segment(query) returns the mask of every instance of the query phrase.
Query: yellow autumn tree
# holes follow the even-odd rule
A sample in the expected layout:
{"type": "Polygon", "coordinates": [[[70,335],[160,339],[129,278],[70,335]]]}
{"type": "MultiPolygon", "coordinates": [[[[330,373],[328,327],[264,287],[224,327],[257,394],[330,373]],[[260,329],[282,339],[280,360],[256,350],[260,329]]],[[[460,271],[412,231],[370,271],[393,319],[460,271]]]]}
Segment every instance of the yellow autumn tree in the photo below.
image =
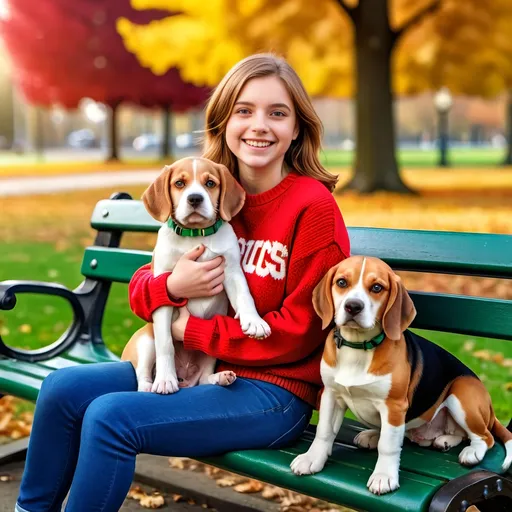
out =
{"type": "Polygon", "coordinates": [[[501,35],[509,36],[512,6],[508,0],[345,0],[210,0],[131,0],[135,9],[162,9],[170,11],[169,17],[139,27],[126,19],[118,19],[118,28],[127,49],[135,54],[142,65],[159,75],[174,67],[180,71],[182,78],[195,84],[215,86],[235,62],[252,53],[273,51],[284,55],[301,77],[311,96],[356,97],[357,147],[354,178],[349,186],[365,192],[381,189],[403,191],[408,190],[400,179],[396,158],[392,99],[394,94],[411,94],[445,85],[457,92],[491,95],[510,85],[509,79],[501,78],[500,71],[507,61],[508,44],[501,35]],[[470,70],[482,70],[492,66],[493,72],[480,77],[470,70]]]}

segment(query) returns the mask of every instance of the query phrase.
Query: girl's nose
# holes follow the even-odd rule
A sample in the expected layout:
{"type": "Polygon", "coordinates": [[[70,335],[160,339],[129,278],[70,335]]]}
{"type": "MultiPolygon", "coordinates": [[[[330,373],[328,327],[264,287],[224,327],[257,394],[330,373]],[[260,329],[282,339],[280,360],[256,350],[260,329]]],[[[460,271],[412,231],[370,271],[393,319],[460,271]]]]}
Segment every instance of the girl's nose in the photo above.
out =
{"type": "Polygon", "coordinates": [[[266,121],[266,115],[263,113],[259,114],[256,114],[253,118],[252,130],[255,132],[266,132],[268,131],[268,127],[266,121]]]}

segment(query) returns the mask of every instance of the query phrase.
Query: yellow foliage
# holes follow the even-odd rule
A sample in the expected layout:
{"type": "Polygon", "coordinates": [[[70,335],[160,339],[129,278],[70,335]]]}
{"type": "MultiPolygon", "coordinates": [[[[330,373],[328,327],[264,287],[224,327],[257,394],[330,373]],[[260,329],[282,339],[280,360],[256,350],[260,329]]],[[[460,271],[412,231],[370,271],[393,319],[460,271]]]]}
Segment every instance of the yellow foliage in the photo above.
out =
{"type": "MultiPolygon", "coordinates": [[[[141,64],[159,75],[174,67],[178,68],[184,80],[200,85],[215,86],[232,65],[247,55],[264,51],[273,51],[286,57],[302,78],[309,93],[314,96],[348,97],[353,93],[354,74],[353,51],[353,23],[336,0],[279,0],[209,0],[132,0],[132,5],[138,10],[153,9],[167,10],[172,14],[167,18],[144,25],[137,25],[124,18],[118,19],[118,29],[128,50],[136,55],[141,64]]],[[[389,11],[391,30],[406,29],[400,39],[393,57],[393,87],[398,94],[410,94],[445,85],[457,93],[492,96],[512,86],[512,1],[504,0],[391,0],[389,11]],[[426,10],[426,14],[409,26],[410,22],[426,10]],[[431,5],[438,6],[431,13],[428,9],[431,5]]],[[[344,0],[344,6],[356,7],[358,0],[344,0]]]]}

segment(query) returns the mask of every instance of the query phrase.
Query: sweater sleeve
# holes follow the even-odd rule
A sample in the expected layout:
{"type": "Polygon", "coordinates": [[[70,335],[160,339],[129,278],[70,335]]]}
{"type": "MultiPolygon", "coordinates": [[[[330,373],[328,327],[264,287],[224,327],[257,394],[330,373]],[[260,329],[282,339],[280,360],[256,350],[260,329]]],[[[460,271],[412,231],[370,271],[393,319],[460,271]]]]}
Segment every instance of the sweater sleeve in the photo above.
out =
{"type": "Polygon", "coordinates": [[[328,246],[294,262],[289,269],[289,292],[280,309],[266,314],[264,318],[271,328],[271,335],[262,341],[244,336],[239,321],[229,317],[218,315],[208,320],[191,316],[187,324],[184,339],[184,347],[189,350],[199,350],[228,363],[250,366],[265,366],[297,362],[313,353],[325,340],[321,326],[321,321],[314,310],[312,302],[312,294],[315,287],[329,269],[349,254],[344,254],[338,243],[334,242],[328,246]]]}
{"type": "Polygon", "coordinates": [[[167,292],[167,279],[171,272],[164,273],[154,278],[151,268],[151,264],[147,264],[137,270],[132,277],[129,284],[129,301],[132,311],[138,316],[147,322],[152,321],[152,313],[161,306],[168,306],[181,307],[187,305],[188,299],[178,299],[170,297],[167,292]]]}

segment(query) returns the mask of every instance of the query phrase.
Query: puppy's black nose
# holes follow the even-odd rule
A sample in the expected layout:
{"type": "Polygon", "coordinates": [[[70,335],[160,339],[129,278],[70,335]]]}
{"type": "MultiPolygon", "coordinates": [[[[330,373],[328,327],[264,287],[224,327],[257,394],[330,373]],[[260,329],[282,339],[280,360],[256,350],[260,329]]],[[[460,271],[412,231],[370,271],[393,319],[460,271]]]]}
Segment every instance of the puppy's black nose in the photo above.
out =
{"type": "Polygon", "coordinates": [[[198,206],[203,202],[204,198],[201,194],[190,194],[187,199],[188,203],[193,207],[197,207],[198,206]]]}
{"type": "Polygon", "coordinates": [[[351,299],[346,302],[344,306],[345,311],[347,311],[350,315],[354,316],[361,312],[364,308],[364,302],[358,299],[351,299]]]}

